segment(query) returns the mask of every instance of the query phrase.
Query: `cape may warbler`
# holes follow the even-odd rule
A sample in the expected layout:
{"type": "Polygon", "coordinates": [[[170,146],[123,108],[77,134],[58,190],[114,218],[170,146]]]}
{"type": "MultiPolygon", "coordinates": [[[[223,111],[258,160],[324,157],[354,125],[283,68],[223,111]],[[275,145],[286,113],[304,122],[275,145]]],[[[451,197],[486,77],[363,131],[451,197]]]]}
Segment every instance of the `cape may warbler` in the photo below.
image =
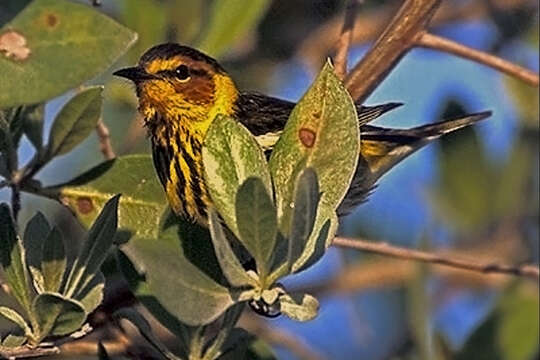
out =
{"type": "MultiPolygon", "coordinates": [[[[142,115],[151,140],[154,165],[174,213],[193,219],[203,225],[207,223],[207,210],[211,201],[204,182],[201,150],[204,137],[216,114],[225,114],[235,118],[254,134],[264,150],[270,153],[282,130],[295,103],[256,93],[239,91],[231,78],[216,60],[192,48],[172,43],[166,43],[151,48],[142,56],[137,66],[115,71],[115,75],[130,79],[135,83],[139,104],[139,110],[142,115]]],[[[370,121],[402,104],[390,103],[371,107],[357,105],[358,121],[361,131],[361,147],[359,162],[354,180],[338,212],[343,215],[364,200],[378,178],[403,159],[427,143],[442,135],[471,124],[488,116],[487,112],[409,129],[389,129],[367,125],[370,121]]]]}

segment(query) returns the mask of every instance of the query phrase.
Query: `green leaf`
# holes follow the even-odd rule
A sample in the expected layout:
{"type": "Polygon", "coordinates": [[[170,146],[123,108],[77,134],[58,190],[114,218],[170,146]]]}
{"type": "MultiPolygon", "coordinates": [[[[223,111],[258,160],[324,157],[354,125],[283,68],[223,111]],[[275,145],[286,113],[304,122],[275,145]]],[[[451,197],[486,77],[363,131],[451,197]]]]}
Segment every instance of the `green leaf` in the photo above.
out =
{"type": "Polygon", "coordinates": [[[33,311],[40,330],[39,338],[40,340],[50,335],[60,336],[69,334],[81,328],[86,318],[85,310],[80,303],[74,300],[66,298],[59,294],[55,293],[44,293],[39,295],[34,300],[33,311]]]}
{"type": "Polygon", "coordinates": [[[282,134],[273,151],[269,164],[276,191],[276,204],[281,231],[288,235],[292,210],[290,205],[293,200],[295,182],[290,179],[297,179],[304,168],[311,167],[317,172],[321,194],[320,206],[335,210],[345,195],[354,174],[358,159],[360,136],[355,106],[347,91],[334,73],[331,65],[327,63],[310,88],[294,108],[282,134]]]}
{"type": "Polygon", "coordinates": [[[219,1],[213,1],[210,9],[208,22],[205,23],[205,32],[196,47],[202,51],[215,57],[219,57],[239,39],[248,32],[254,29],[257,24],[264,14],[270,3],[268,0],[221,0],[219,1]]]}
{"type": "Polygon", "coordinates": [[[236,218],[238,226],[239,238],[248,251],[255,259],[259,275],[263,279],[268,273],[271,266],[272,254],[275,246],[277,233],[277,226],[276,209],[268,193],[262,180],[257,177],[250,177],[242,183],[238,190],[236,200],[236,218]]]}
{"type": "Polygon", "coordinates": [[[115,312],[114,316],[123,319],[125,319],[132,323],[138,330],[143,337],[158,351],[167,359],[172,360],[180,360],[182,359],[176,356],[168,350],[165,346],[154,334],[149,324],[143,316],[133,309],[129,308],[125,308],[115,312]]]}
{"type": "Polygon", "coordinates": [[[498,304],[499,317],[498,342],[504,359],[521,360],[531,359],[538,353],[539,345],[539,309],[540,307],[537,288],[529,288],[525,286],[515,286],[504,293],[498,304]]]}
{"type": "Polygon", "coordinates": [[[232,286],[239,287],[250,285],[255,285],[254,279],[249,276],[234,253],[226,236],[217,214],[213,209],[210,209],[209,214],[209,227],[215,252],[221,268],[228,281],[232,286]]]}
{"type": "Polygon", "coordinates": [[[45,292],[45,281],[41,272],[41,270],[32,266],[29,266],[29,270],[32,277],[33,284],[34,288],[38,294],[45,292]]]}
{"type": "Polygon", "coordinates": [[[122,250],[131,263],[131,270],[126,262],[122,261],[122,270],[138,298],[160,321],[174,323],[170,318],[175,318],[189,325],[195,326],[208,323],[214,320],[234,303],[233,299],[228,289],[213,278],[214,274],[203,271],[202,265],[216,262],[208,232],[202,228],[200,232],[187,230],[195,225],[173,217],[170,222],[165,221],[159,234],[154,238],[134,236],[127,244],[122,246],[122,250]],[[143,279],[137,274],[138,279],[134,279],[134,270],[140,274],[144,272],[143,279]],[[133,268],[134,263],[139,269],[133,268]],[[197,266],[195,260],[199,261],[197,266]]]}
{"type": "Polygon", "coordinates": [[[335,236],[339,223],[338,217],[335,212],[329,214],[329,210],[319,207],[319,211],[315,223],[314,228],[301,255],[292,268],[293,272],[299,272],[308,268],[317,262],[323,255],[335,236]]]}
{"type": "Polygon", "coordinates": [[[59,191],[61,200],[71,208],[83,225],[90,227],[107,201],[115,194],[122,193],[118,211],[118,221],[119,233],[128,237],[132,235],[155,238],[158,234],[158,229],[161,215],[168,206],[163,189],[156,176],[151,156],[147,155],[128,155],[104,162],[65,184],[56,186],[46,189],[46,191],[59,191]]]}
{"type": "Polygon", "coordinates": [[[23,336],[17,336],[12,334],[8,334],[3,340],[1,344],[1,346],[9,348],[21,347],[20,346],[24,345],[27,340],[27,337],[23,336]]]}
{"type": "Polygon", "coordinates": [[[55,119],[50,132],[49,140],[46,158],[48,160],[56,156],[67,153],[89,136],[92,131],[94,130],[101,115],[101,110],[102,100],[101,96],[103,88],[101,85],[84,89],[74,96],[62,109],[55,119]]]}
{"type": "Polygon", "coordinates": [[[44,110],[45,107],[44,104],[39,104],[26,107],[24,111],[25,115],[23,119],[23,131],[29,140],[33,145],[38,152],[42,150],[41,149],[43,144],[43,132],[44,110]]]}
{"type": "Polygon", "coordinates": [[[317,175],[312,168],[306,168],[299,176],[295,189],[294,198],[294,208],[291,220],[293,221],[290,226],[291,232],[289,236],[287,260],[288,266],[288,272],[290,272],[295,262],[299,259],[303,252],[314,228],[317,212],[318,203],[320,198],[317,175]]]}
{"type": "Polygon", "coordinates": [[[0,109],[23,104],[35,104],[57,96],[77,86],[101,73],[117,60],[135,41],[137,35],[91,7],[64,0],[41,0],[32,2],[10,22],[0,29],[0,48],[8,46],[8,50],[0,51],[0,73],[4,75],[0,85],[0,109]],[[10,37],[18,41],[18,48],[9,47],[7,43],[10,37]],[[9,51],[12,55],[6,56],[9,51]]]}
{"type": "Polygon", "coordinates": [[[80,302],[84,308],[86,313],[89,314],[97,308],[101,303],[103,299],[104,294],[105,282],[105,278],[101,272],[98,272],[94,277],[89,283],[86,288],[81,291],[77,298],[80,302]]]}
{"type": "Polygon", "coordinates": [[[65,273],[67,262],[62,234],[58,228],[54,227],[50,232],[43,244],[43,257],[41,265],[41,275],[42,273],[44,283],[43,287],[45,291],[58,292],[62,283],[64,273],[65,273]]]}
{"type": "Polygon", "coordinates": [[[0,263],[4,270],[4,276],[10,287],[12,294],[26,311],[30,310],[31,299],[28,270],[27,271],[24,249],[16,233],[12,219],[10,210],[8,204],[0,204],[0,263]]]}
{"type": "Polygon", "coordinates": [[[253,176],[261,178],[267,193],[272,194],[270,175],[268,171],[264,154],[251,133],[234,119],[229,117],[218,115],[213,122],[206,135],[202,152],[203,157],[205,181],[215,207],[231,231],[239,237],[235,215],[235,209],[236,193],[240,185],[248,178],[253,176]]]}
{"type": "Polygon", "coordinates": [[[67,280],[65,293],[69,297],[76,296],[80,291],[84,289],[96,274],[107,255],[113,243],[117,227],[117,212],[120,195],[116,195],[107,202],[100,214],[89,231],[86,239],[74,264],[67,280]]]}
{"type": "Polygon", "coordinates": [[[24,319],[19,313],[12,309],[7,307],[1,306],[0,307],[0,315],[4,317],[12,322],[16,324],[24,331],[25,335],[30,335],[32,334],[32,330],[24,319]]]}
{"type": "Polygon", "coordinates": [[[279,299],[281,312],[290,318],[302,322],[314,319],[318,313],[319,303],[316,298],[308,294],[300,293],[283,294],[279,299]]]}
{"type": "Polygon", "coordinates": [[[28,266],[30,266],[39,270],[42,258],[43,242],[45,238],[51,231],[48,221],[41,212],[37,212],[29,221],[26,226],[23,238],[24,247],[26,251],[26,258],[28,266]]]}

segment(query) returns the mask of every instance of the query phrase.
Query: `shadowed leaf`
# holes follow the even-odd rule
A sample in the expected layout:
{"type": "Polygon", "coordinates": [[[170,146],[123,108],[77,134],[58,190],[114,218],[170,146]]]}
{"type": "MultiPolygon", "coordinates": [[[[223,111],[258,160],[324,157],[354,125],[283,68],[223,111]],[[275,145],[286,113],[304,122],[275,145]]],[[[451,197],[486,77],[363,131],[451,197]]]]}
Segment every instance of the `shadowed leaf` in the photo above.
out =
{"type": "Polygon", "coordinates": [[[49,335],[57,335],[57,336],[69,334],[81,328],[86,318],[86,315],[83,306],[78,302],[64,297],[59,294],[53,293],[44,293],[39,295],[34,299],[33,308],[37,323],[39,324],[40,336],[41,339],[49,335]]]}
{"type": "Polygon", "coordinates": [[[256,177],[249,177],[238,189],[236,200],[236,216],[240,240],[255,260],[260,277],[266,276],[271,266],[272,255],[276,240],[277,228],[276,210],[262,180],[256,177]]]}
{"type": "Polygon", "coordinates": [[[64,106],[56,117],[52,126],[50,133],[46,159],[47,160],[59,155],[67,153],[89,136],[92,131],[94,130],[101,115],[101,106],[102,102],[101,95],[103,88],[102,86],[88,87],[77,94],[64,106]]]}
{"type": "Polygon", "coordinates": [[[46,238],[43,244],[43,257],[41,265],[41,273],[43,277],[44,283],[43,287],[45,291],[56,292],[60,289],[67,263],[62,233],[60,232],[58,228],[54,227],[46,238]]]}
{"type": "Polygon", "coordinates": [[[16,233],[12,219],[10,210],[8,204],[0,204],[0,263],[3,267],[5,280],[8,282],[12,294],[27,312],[30,309],[31,297],[29,286],[29,277],[26,265],[26,260],[23,246],[16,233]]]}

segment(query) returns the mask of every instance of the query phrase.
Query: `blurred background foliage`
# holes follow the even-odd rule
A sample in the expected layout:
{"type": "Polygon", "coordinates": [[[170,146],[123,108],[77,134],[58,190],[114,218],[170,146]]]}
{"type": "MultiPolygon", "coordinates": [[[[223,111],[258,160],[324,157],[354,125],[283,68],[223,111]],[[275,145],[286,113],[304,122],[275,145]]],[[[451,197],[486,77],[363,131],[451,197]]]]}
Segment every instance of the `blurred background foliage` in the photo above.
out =
{"type": "MultiPolygon", "coordinates": [[[[368,100],[370,104],[391,101],[405,102],[405,106],[386,115],[378,124],[407,127],[470,111],[493,110],[494,116],[476,127],[459,131],[420,151],[394,169],[381,182],[369,202],[342,221],[341,233],[431,250],[512,264],[539,263],[539,129],[538,90],[483,66],[429,50],[413,50],[368,100]]],[[[313,321],[302,325],[283,318],[268,321],[248,316],[240,323],[269,343],[281,360],[310,355],[330,359],[362,358],[375,359],[537,359],[539,355],[538,285],[528,280],[497,276],[485,276],[387,259],[352,251],[332,249],[316,267],[285,282],[289,288],[310,289],[321,301],[321,314],[313,321]],[[289,336],[296,346],[284,346],[278,334],[289,336]]],[[[103,1],[100,10],[138,33],[140,39],[118,63],[91,82],[104,85],[103,120],[111,130],[113,146],[118,155],[150,151],[137,109],[133,86],[110,75],[115,69],[135,63],[144,50],[163,41],[175,41],[198,47],[219,59],[242,89],[255,90],[294,100],[300,97],[327,56],[331,55],[343,14],[345,0],[133,0],[103,1]]],[[[432,31],[467,45],[490,52],[538,71],[538,2],[533,0],[447,0],[433,22],[432,31]]],[[[97,139],[93,134],[84,144],[40,172],[38,178],[46,185],[65,181],[102,161],[97,139]]],[[[361,57],[401,1],[365,1],[360,10],[350,64],[361,57]]],[[[80,238],[80,229],[68,212],[56,203],[25,194],[19,223],[23,224],[38,210],[43,211],[51,222],[71,232],[71,238],[80,238]]],[[[9,22],[30,0],[4,1],[0,2],[0,27],[9,22]]],[[[54,117],[67,99],[65,94],[46,104],[46,134],[54,117]]],[[[111,264],[107,270],[109,296],[118,290],[118,276],[111,264]]],[[[32,157],[32,147],[25,137],[18,153],[23,163],[32,157]]],[[[106,322],[107,304],[95,316],[94,323],[106,322]]],[[[114,334],[106,328],[97,335],[109,340],[114,334]]],[[[5,201],[10,194],[3,189],[0,198],[5,201]]]]}

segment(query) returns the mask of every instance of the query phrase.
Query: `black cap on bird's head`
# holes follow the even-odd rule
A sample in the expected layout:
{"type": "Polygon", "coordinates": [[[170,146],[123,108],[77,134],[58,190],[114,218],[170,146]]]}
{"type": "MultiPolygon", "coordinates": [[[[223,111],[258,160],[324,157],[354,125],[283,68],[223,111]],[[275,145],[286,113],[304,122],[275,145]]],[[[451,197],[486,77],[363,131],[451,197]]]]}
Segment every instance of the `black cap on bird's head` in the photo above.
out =
{"type": "Polygon", "coordinates": [[[113,75],[126,78],[136,83],[146,80],[156,79],[160,73],[164,74],[167,71],[176,70],[170,67],[176,66],[178,62],[174,59],[182,59],[182,64],[185,64],[189,69],[191,64],[204,63],[214,71],[220,73],[225,72],[216,60],[195,49],[174,43],[164,43],[153,47],[147,50],[141,57],[137,66],[124,68],[114,72],[113,75]]]}

